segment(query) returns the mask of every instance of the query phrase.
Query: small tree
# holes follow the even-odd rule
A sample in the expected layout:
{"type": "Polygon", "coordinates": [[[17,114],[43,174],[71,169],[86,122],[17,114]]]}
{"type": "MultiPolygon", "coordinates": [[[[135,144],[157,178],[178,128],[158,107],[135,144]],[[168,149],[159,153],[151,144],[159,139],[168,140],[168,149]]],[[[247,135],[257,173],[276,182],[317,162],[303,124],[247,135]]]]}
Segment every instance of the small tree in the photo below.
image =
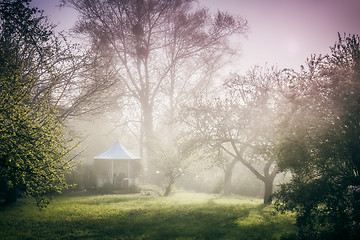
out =
{"type": "Polygon", "coordinates": [[[186,170],[191,164],[194,160],[194,158],[199,151],[195,146],[194,142],[186,135],[176,134],[172,131],[167,128],[163,128],[168,131],[158,131],[157,138],[153,138],[151,142],[152,150],[154,151],[154,155],[157,159],[156,163],[156,167],[159,171],[166,179],[166,186],[164,195],[167,196],[171,193],[173,185],[174,185],[176,180],[185,174],[186,170]]]}

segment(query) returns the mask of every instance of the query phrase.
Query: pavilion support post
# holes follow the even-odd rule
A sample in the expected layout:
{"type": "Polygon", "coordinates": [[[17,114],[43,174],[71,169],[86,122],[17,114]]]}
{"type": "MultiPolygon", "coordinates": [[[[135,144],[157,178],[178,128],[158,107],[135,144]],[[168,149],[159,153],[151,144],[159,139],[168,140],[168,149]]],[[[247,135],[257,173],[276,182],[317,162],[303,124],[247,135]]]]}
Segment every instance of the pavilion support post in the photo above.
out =
{"type": "Polygon", "coordinates": [[[114,160],[112,160],[111,169],[111,180],[113,186],[114,184],[114,160]]]}
{"type": "Polygon", "coordinates": [[[128,159],[127,164],[128,172],[127,176],[128,180],[128,189],[130,185],[130,173],[129,175],[130,171],[130,163],[128,162],[130,162],[128,159]]]}

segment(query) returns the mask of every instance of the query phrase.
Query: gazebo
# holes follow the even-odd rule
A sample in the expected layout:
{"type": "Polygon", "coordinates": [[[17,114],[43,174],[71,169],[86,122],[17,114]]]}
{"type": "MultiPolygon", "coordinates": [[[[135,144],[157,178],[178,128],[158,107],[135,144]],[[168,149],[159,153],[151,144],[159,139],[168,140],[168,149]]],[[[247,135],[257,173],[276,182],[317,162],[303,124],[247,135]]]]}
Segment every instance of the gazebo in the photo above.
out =
{"type": "Polygon", "coordinates": [[[117,141],[110,149],[103,153],[98,156],[95,157],[96,160],[111,160],[111,184],[114,184],[114,161],[127,161],[127,185],[129,188],[130,184],[130,162],[141,159],[140,157],[132,153],[125,148],[120,142],[121,141],[117,141]]]}

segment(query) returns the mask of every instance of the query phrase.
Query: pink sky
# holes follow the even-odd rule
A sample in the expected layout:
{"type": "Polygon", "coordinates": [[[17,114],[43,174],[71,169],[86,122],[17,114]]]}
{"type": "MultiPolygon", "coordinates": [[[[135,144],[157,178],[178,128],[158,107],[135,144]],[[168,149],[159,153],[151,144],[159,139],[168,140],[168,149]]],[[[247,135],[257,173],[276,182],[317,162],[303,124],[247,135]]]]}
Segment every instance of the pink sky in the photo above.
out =
{"type": "MultiPolygon", "coordinates": [[[[240,15],[248,20],[250,28],[247,39],[241,39],[241,44],[242,54],[236,66],[237,70],[243,72],[250,67],[256,65],[264,66],[265,62],[269,66],[276,65],[280,68],[293,68],[298,70],[300,65],[312,54],[325,54],[329,52],[329,47],[333,45],[337,39],[337,32],[343,33],[360,34],[360,0],[199,0],[201,6],[205,6],[214,11],[220,10],[240,15]]],[[[56,5],[58,5],[59,0],[33,0],[33,5],[45,10],[45,14],[50,16],[50,18],[54,23],[59,24],[59,29],[65,29],[71,27],[76,18],[74,10],[66,8],[59,9],[56,5]]]]}
{"type": "Polygon", "coordinates": [[[360,34],[360,0],[220,0],[201,0],[201,4],[207,5],[211,9],[217,9],[237,14],[244,17],[249,21],[250,31],[247,39],[242,42],[243,53],[240,59],[241,70],[244,70],[253,65],[258,65],[262,66],[266,63],[269,65],[277,65],[281,68],[285,67],[297,69],[312,54],[324,54],[329,53],[329,47],[333,45],[337,40],[337,32],[343,33],[360,34]]]}

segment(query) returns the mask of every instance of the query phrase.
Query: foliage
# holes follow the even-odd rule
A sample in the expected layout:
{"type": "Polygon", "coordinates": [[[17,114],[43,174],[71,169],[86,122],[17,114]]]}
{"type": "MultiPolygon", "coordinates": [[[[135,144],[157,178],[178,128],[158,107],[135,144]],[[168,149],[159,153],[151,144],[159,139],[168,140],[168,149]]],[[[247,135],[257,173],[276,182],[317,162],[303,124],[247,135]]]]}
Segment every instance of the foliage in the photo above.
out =
{"type": "Polygon", "coordinates": [[[165,189],[164,195],[167,196],[171,193],[173,185],[174,185],[176,180],[184,175],[187,169],[196,159],[199,149],[194,148],[194,142],[185,134],[177,133],[176,129],[163,127],[162,130],[157,131],[156,137],[155,139],[155,135],[152,139],[151,144],[156,161],[155,165],[160,174],[166,178],[166,183],[167,185],[165,189]]]}
{"type": "Polygon", "coordinates": [[[0,4],[0,9],[1,13],[0,20],[1,27],[0,28],[0,40],[2,45],[2,49],[8,49],[17,59],[21,59],[24,72],[23,74],[34,75],[38,67],[46,63],[47,58],[50,53],[49,45],[48,44],[53,34],[53,27],[37,8],[30,8],[29,5],[32,0],[3,0],[0,4]]]}
{"type": "Polygon", "coordinates": [[[82,163],[82,164],[77,165],[72,171],[65,175],[66,182],[74,186],[69,190],[74,191],[91,191],[95,189],[96,187],[97,182],[97,178],[95,170],[93,166],[82,163]]]}
{"type": "Polygon", "coordinates": [[[9,240],[16,239],[89,239],[154,239],[158,240],[165,239],[240,239],[248,240],[259,239],[279,239],[295,232],[294,219],[290,214],[286,215],[277,214],[271,206],[264,207],[259,199],[245,198],[237,196],[221,198],[217,195],[186,193],[180,193],[166,198],[149,196],[133,195],[114,195],[75,197],[57,197],[48,208],[40,211],[30,204],[28,200],[22,199],[13,207],[1,208],[0,229],[0,238],[9,240]]]}
{"type": "MultiPolygon", "coordinates": [[[[50,92],[43,90],[39,92],[41,85],[37,68],[44,70],[42,63],[37,65],[34,56],[41,58],[47,54],[47,50],[43,48],[42,42],[46,42],[52,33],[48,26],[41,24],[42,17],[37,17],[37,10],[28,8],[29,1],[17,1],[3,1],[0,5],[1,22],[0,43],[0,176],[6,183],[9,193],[14,194],[15,189],[19,189],[36,198],[37,206],[45,206],[49,199],[45,197],[50,193],[57,193],[67,187],[64,178],[64,174],[71,169],[70,160],[64,158],[69,152],[68,141],[64,135],[64,129],[51,102],[50,92]]],[[[7,198],[8,202],[16,199],[7,198]]]]}
{"type": "Polygon", "coordinates": [[[300,239],[358,239],[360,235],[360,196],[359,192],[360,178],[359,173],[360,165],[360,58],[359,37],[354,35],[343,38],[339,36],[339,40],[332,49],[332,55],[323,57],[312,57],[308,62],[308,70],[304,70],[293,78],[294,82],[289,99],[289,114],[281,123],[282,138],[278,147],[279,159],[278,163],[281,170],[288,170],[294,175],[290,182],[282,185],[280,191],[274,195],[278,198],[276,204],[278,209],[284,211],[288,210],[296,212],[296,216],[300,239]]]}
{"type": "Polygon", "coordinates": [[[274,68],[270,69],[263,69],[256,67],[243,76],[237,75],[232,76],[224,83],[225,89],[224,94],[220,97],[215,97],[210,100],[201,100],[189,107],[187,114],[187,121],[191,127],[192,134],[200,136],[201,142],[217,152],[215,160],[215,164],[224,168],[225,174],[225,178],[224,193],[228,195],[231,191],[230,187],[232,171],[236,163],[239,162],[249,169],[255,176],[265,184],[264,202],[269,203],[272,192],[274,178],[278,172],[275,162],[276,157],[273,153],[273,147],[276,140],[275,124],[277,115],[276,108],[279,87],[284,77],[281,71],[274,68]]]}

